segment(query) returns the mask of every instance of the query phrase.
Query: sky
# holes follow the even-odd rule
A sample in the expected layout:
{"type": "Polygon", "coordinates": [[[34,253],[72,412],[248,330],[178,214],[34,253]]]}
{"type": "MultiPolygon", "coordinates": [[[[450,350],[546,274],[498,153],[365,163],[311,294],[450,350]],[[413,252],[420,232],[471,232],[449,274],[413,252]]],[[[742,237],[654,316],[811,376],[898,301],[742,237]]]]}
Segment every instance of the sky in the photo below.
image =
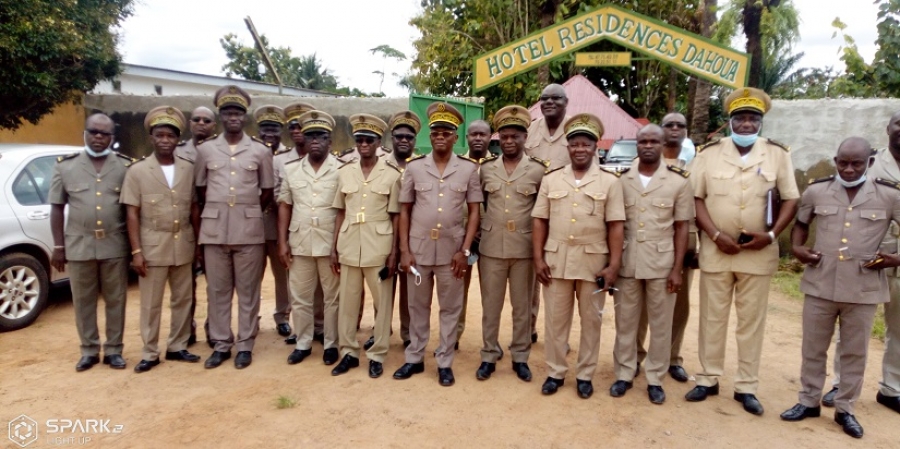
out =
{"type": "MultiPolygon", "coordinates": [[[[218,39],[232,32],[246,45],[254,45],[243,19],[250,15],[258,32],[266,35],[271,46],[290,47],[295,57],[315,53],[327,68],[338,78],[340,85],[358,88],[366,92],[384,91],[388,97],[406,97],[407,91],[397,85],[398,77],[410,71],[410,62],[415,54],[413,42],[419,35],[418,30],[409,24],[409,20],[421,11],[420,0],[335,0],[316,2],[301,0],[290,2],[271,0],[138,0],[134,14],[122,24],[120,48],[126,63],[190,72],[223,76],[222,66],[228,62],[218,39]],[[406,54],[409,59],[399,62],[374,55],[369,50],[384,43],[406,54]],[[386,74],[381,87],[381,77],[372,71],[382,71],[386,74]]],[[[849,26],[844,32],[854,38],[864,59],[870,62],[875,54],[877,10],[872,0],[794,0],[802,21],[800,27],[801,41],[794,51],[806,53],[798,67],[828,67],[843,70],[838,51],[843,42],[840,36],[833,38],[832,22],[837,16],[849,26]]]]}

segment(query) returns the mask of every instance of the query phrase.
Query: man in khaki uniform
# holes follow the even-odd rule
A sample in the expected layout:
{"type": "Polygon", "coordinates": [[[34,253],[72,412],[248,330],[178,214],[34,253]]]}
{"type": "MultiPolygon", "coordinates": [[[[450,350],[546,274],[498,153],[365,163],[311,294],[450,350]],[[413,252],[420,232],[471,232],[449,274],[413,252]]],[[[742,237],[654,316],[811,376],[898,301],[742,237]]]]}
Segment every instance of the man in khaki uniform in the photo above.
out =
{"type": "MultiPolygon", "coordinates": [[[[363,293],[363,281],[367,284],[371,293],[375,312],[374,341],[367,351],[369,362],[368,375],[374,379],[383,374],[383,363],[389,347],[392,313],[391,278],[397,263],[395,227],[399,210],[400,168],[392,164],[392,159],[376,156],[375,146],[359,145],[359,158],[340,168],[338,190],[332,205],[339,211],[334,226],[334,249],[332,255],[332,266],[335,273],[340,275],[340,311],[338,323],[342,361],[332,370],[332,375],[340,375],[359,365],[360,346],[356,336],[360,303],[363,293]]],[[[350,119],[356,133],[367,132],[363,127],[375,117],[362,116],[350,119]]]]}
{"type": "Polygon", "coordinates": [[[642,310],[647,312],[651,335],[646,373],[649,399],[653,404],[662,404],[666,397],[661,383],[668,369],[671,346],[672,319],[677,291],[682,288],[682,266],[687,246],[689,221],[694,217],[694,200],[687,172],[677,167],[663,164],[662,151],[664,136],[662,128],[653,124],[643,127],[637,134],[637,159],[619,175],[625,203],[625,245],[615,299],[616,341],[613,354],[617,379],[610,389],[611,397],[622,397],[631,386],[637,367],[637,336],[642,310]]]}
{"type": "Polygon", "coordinates": [[[787,147],[766,138],[758,138],[763,116],[772,104],[766,92],[753,88],[739,88],[727,97],[724,106],[730,117],[732,136],[719,140],[702,148],[692,163],[692,184],[694,189],[697,225],[701,232],[700,259],[700,307],[699,356],[703,371],[697,375],[697,386],[686,395],[687,401],[701,401],[719,392],[718,378],[723,374],[728,322],[732,301],[735,305],[737,318],[738,374],[734,384],[734,399],[741,402],[745,411],[757,415],[763,414],[763,408],[756,396],[770,281],[778,265],[778,248],[776,236],[788,226],[795,213],[799,196],[790,155],[787,147]],[[771,213],[771,230],[767,226],[767,198],[771,189],[780,191],[782,202],[779,214],[771,213]]]}
{"type": "Polygon", "coordinates": [[[97,308],[99,296],[104,295],[106,326],[103,363],[115,369],[123,369],[127,366],[122,356],[127,282],[128,244],[126,237],[124,210],[118,201],[127,168],[133,159],[110,150],[114,140],[115,123],[106,114],[98,113],[87,118],[84,133],[85,151],[60,157],[54,170],[49,193],[51,208],[50,222],[54,243],[51,264],[61,272],[68,263],[77,329],[81,344],[81,357],[76,366],[76,371],[84,371],[99,363],[100,339],[97,323],[97,308]],[[68,216],[66,220],[65,209],[68,204],[68,216]]]}
{"type": "Polygon", "coordinates": [[[835,420],[848,435],[859,438],[863,437],[863,429],[854,416],[854,404],[860,396],[866,364],[868,345],[877,305],[890,300],[886,268],[900,267],[900,256],[881,252],[879,248],[891,222],[900,220],[900,184],[879,178],[870,178],[875,153],[867,140],[857,137],[851,137],[842,142],[834,159],[838,177],[832,176],[813,181],[803,194],[799,211],[791,236],[794,257],[807,265],[800,286],[804,294],[801,384],[799,403],[780,416],[785,421],[799,421],[809,417],[819,417],[821,412],[822,387],[825,380],[828,350],[837,322],[840,318],[840,384],[835,400],[835,420]],[[809,232],[809,226],[815,218],[817,228],[815,246],[811,249],[805,246],[809,232]]]}
{"type": "Polygon", "coordinates": [[[338,277],[332,273],[330,259],[333,248],[334,223],[338,212],[332,205],[337,190],[340,162],[330,155],[330,138],[334,125],[334,119],[324,112],[313,110],[305,113],[297,119],[304,131],[307,156],[287,163],[283,166],[284,176],[278,199],[279,205],[279,248],[283,266],[289,267],[293,314],[297,333],[297,344],[287,360],[289,364],[301,363],[310,354],[314,333],[314,304],[315,292],[320,289],[324,296],[325,306],[323,362],[327,365],[335,363],[338,358],[338,277]]]}
{"type": "Polygon", "coordinates": [[[457,323],[462,306],[463,278],[468,267],[467,260],[479,223],[479,205],[483,200],[476,162],[463,156],[453,155],[453,146],[458,138],[458,128],[463,122],[463,115],[450,104],[439,102],[430,104],[427,110],[433,153],[412,158],[403,174],[401,194],[401,212],[399,224],[401,259],[401,269],[407,273],[407,280],[410,291],[410,317],[411,343],[406,349],[406,363],[394,373],[394,379],[407,379],[414,374],[424,372],[424,354],[430,333],[430,312],[435,279],[440,310],[440,343],[435,354],[438,366],[439,383],[443,386],[451,386],[456,382],[451,368],[455,353],[457,323]],[[463,211],[468,208],[468,223],[464,229],[462,225],[463,211]]]}
{"type": "MultiPolygon", "coordinates": [[[[266,255],[275,283],[275,308],[273,316],[278,334],[284,337],[290,336],[292,331],[289,323],[291,312],[291,302],[289,297],[287,269],[280,261],[277,241],[278,237],[278,207],[275,203],[264,209],[263,219],[265,230],[265,247],[266,255]]],[[[285,121],[284,111],[280,108],[272,105],[265,105],[256,109],[254,116],[259,132],[259,139],[265,143],[270,149],[270,153],[273,157],[281,151],[286,149],[281,148],[281,137],[285,121]]],[[[273,158],[273,171],[275,175],[273,197],[276,198],[280,187],[278,176],[273,158]]],[[[263,278],[265,273],[266,258],[264,258],[263,278]]]]}
{"type": "Polygon", "coordinates": [[[389,154],[392,150],[385,148],[381,145],[384,134],[388,126],[382,119],[370,114],[354,114],[348,119],[351,126],[351,131],[357,146],[341,151],[338,157],[341,161],[346,163],[360,158],[359,150],[362,146],[375,148],[377,158],[389,154]]]}
{"type": "Polygon", "coordinates": [[[243,133],[250,96],[237,86],[225,86],[215,93],[215,101],[224,130],[224,134],[200,144],[195,165],[195,180],[199,197],[205,199],[205,205],[201,214],[201,230],[198,243],[203,245],[208,285],[207,291],[211,338],[215,343],[215,350],[205,364],[206,368],[215,368],[231,357],[231,349],[235,342],[231,326],[232,298],[236,290],[238,298],[238,326],[236,368],[245,368],[252,363],[252,350],[259,327],[260,286],[265,254],[265,239],[262,210],[271,203],[274,183],[271,151],[264,143],[243,133]]]}
{"type": "MultiPolygon", "coordinates": [[[[539,99],[543,116],[532,122],[529,127],[525,148],[526,155],[538,158],[549,163],[549,169],[554,170],[570,164],[569,153],[565,136],[565,124],[569,118],[566,113],[568,101],[564,88],[558,84],[550,84],[545,87],[539,99]]],[[[531,338],[533,343],[537,341],[537,318],[540,308],[541,284],[536,282],[532,300],[531,338]]]]}
{"type": "MultiPolygon", "coordinates": [[[[402,174],[406,167],[407,159],[413,156],[416,150],[415,146],[417,134],[421,128],[421,122],[415,112],[407,110],[396,113],[389,119],[388,126],[391,132],[392,144],[392,151],[391,156],[402,174]]],[[[408,292],[406,275],[396,269],[392,281],[392,291],[397,293],[399,314],[401,326],[400,334],[405,349],[410,343],[408,292]]],[[[397,239],[397,254],[399,254],[399,239],[397,239]]]]}
{"type": "Polygon", "coordinates": [[[531,214],[546,167],[541,160],[524,155],[524,148],[530,117],[528,110],[522,106],[512,105],[500,109],[494,116],[494,127],[499,134],[502,156],[483,159],[479,177],[485,194],[485,209],[481,227],[479,270],[483,313],[482,323],[483,335],[482,363],[476,372],[476,379],[483,380],[489,379],[502,352],[498,337],[500,324],[508,283],[512,310],[512,341],[510,347],[512,358],[512,368],[520,380],[530,382],[533,376],[527,364],[531,347],[531,296],[534,289],[534,267],[532,259],[532,221],[531,214]]]}
{"type": "Polygon", "coordinates": [[[133,164],[126,174],[120,201],[126,205],[128,235],[133,254],[132,267],[139,276],[141,299],[140,327],[143,342],[142,359],[133,369],[138,373],[147,372],[160,363],[158,346],[159,330],[165,286],[168,280],[170,292],[171,321],[165,359],[196,363],[201,358],[187,351],[187,345],[190,334],[192,266],[196,250],[195,226],[199,227],[199,213],[194,186],[194,170],[191,162],[174,154],[180,136],[185,127],[185,119],[181,112],[169,106],[160,106],[148,111],[144,123],[154,148],[153,154],[133,164]]]}
{"type": "Polygon", "coordinates": [[[592,378],[598,361],[602,317],[607,289],[615,283],[620,266],[623,244],[623,225],[625,218],[622,188],[614,174],[604,171],[595,163],[596,145],[603,133],[603,126],[599,118],[590,114],[580,114],[569,119],[565,125],[571,164],[544,176],[533,212],[533,256],[537,278],[546,290],[545,341],[548,376],[542,387],[542,394],[553,395],[563,383],[568,369],[566,353],[576,297],[581,323],[581,331],[576,370],[577,390],[580,397],[587,399],[593,394],[592,378]],[[603,277],[604,285],[598,289],[597,279],[603,277]]]}

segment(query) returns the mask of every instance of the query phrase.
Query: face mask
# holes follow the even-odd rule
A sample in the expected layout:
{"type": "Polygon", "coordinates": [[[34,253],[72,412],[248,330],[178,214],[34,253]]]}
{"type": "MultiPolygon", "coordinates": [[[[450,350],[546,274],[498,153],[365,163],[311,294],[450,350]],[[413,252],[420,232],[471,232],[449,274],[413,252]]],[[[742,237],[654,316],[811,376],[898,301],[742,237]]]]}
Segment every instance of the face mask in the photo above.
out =
{"type": "Polygon", "coordinates": [[[731,132],[731,138],[734,143],[738,146],[743,147],[750,147],[754,145],[759,136],[759,132],[752,134],[747,135],[743,135],[735,133],[732,126],[729,121],[729,125],[731,132]]]}
{"type": "MultiPolygon", "coordinates": [[[[865,182],[867,178],[867,172],[870,165],[867,165],[866,169],[861,177],[855,181],[845,181],[838,173],[837,180],[840,185],[846,188],[853,188],[858,186],[865,182]]],[[[871,160],[874,158],[870,158],[870,162],[871,160]]]]}
{"type": "Polygon", "coordinates": [[[91,149],[87,142],[87,137],[85,134],[83,137],[84,144],[84,148],[88,155],[95,158],[106,156],[112,152],[111,147],[108,147],[100,152],[96,152],[91,149]]]}

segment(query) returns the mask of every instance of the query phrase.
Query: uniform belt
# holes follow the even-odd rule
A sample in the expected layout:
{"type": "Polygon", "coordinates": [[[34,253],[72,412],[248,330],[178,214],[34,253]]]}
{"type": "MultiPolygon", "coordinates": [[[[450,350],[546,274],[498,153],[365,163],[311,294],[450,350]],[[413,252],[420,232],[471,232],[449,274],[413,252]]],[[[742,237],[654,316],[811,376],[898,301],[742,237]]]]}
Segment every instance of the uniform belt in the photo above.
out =
{"type": "Polygon", "coordinates": [[[579,235],[571,234],[565,235],[557,233],[551,232],[549,236],[550,239],[569,244],[583,245],[601,242],[606,242],[606,234],[597,234],[579,235]]]}
{"type": "Polygon", "coordinates": [[[368,214],[364,212],[354,213],[348,214],[346,219],[352,224],[358,224],[368,222],[386,221],[390,219],[389,215],[385,213],[368,214]]]}
{"type": "Polygon", "coordinates": [[[647,241],[655,241],[674,238],[674,232],[672,229],[666,230],[638,230],[625,232],[625,240],[632,240],[640,242],[647,241]]]}
{"type": "Polygon", "coordinates": [[[238,204],[259,205],[260,196],[256,194],[228,195],[213,194],[208,194],[206,200],[207,203],[224,203],[232,205],[238,204]]]}
{"type": "Polygon", "coordinates": [[[868,261],[873,259],[877,256],[873,253],[865,253],[861,254],[852,252],[848,249],[840,250],[842,249],[831,249],[827,251],[821,251],[821,256],[835,258],[839,260],[849,260],[868,261]]]}

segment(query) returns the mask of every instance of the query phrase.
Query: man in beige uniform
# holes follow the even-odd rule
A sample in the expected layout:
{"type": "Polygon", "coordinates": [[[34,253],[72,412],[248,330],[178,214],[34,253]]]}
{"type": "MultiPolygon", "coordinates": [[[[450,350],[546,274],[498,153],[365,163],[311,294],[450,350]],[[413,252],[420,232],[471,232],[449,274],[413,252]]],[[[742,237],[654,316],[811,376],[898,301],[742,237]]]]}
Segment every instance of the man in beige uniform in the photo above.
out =
{"type": "Polygon", "coordinates": [[[338,277],[332,273],[330,259],[333,248],[334,223],[338,212],[332,205],[337,190],[340,162],[330,155],[331,132],[334,126],[334,119],[324,112],[313,110],[305,113],[297,119],[305,134],[306,156],[283,165],[284,177],[278,198],[279,206],[279,245],[282,264],[290,268],[290,281],[294,322],[297,332],[297,344],[287,360],[289,364],[301,363],[310,354],[314,333],[314,299],[317,290],[322,289],[325,303],[324,318],[323,362],[327,365],[335,363],[338,358],[338,277]]]}
{"type": "Polygon", "coordinates": [[[133,164],[126,173],[120,201],[126,205],[128,235],[133,254],[132,267],[139,276],[141,299],[140,327],[143,342],[142,359],[133,369],[138,373],[147,372],[160,363],[158,346],[159,330],[165,286],[168,280],[170,292],[171,321],[165,359],[199,363],[200,357],[186,351],[190,330],[192,265],[197,247],[195,233],[199,224],[199,210],[196,200],[193,165],[189,160],[174,155],[178,140],[185,126],[185,119],[181,112],[169,106],[160,106],[148,111],[144,123],[154,148],[153,154],[133,164]]]}
{"type": "Polygon", "coordinates": [[[738,374],[734,384],[734,399],[740,402],[748,413],[761,415],[764,409],[756,396],[770,282],[778,264],[778,248],[776,236],[788,226],[796,211],[799,194],[788,148],[769,139],[758,138],[763,116],[772,105],[766,92],[753,88],[739,88],[726,98],[724,105],[730,116],[731,137],[719,140],[702,148],[692,163],[692,184],[694,189],[697,225],[701,232],[700,259],[701,273],[700,282],[699,355],[702,371],[697,376],[697,386],[686,395],[687,401],[701,401],[719,392],[718,378],[723,374],[728,322],[732,301],[735,305],[737,318],[738,374]],[[767,198],[771,189],[776,187],[783,201],[778,215],[771,213],[771,229],[767,225],[767,198]]]}
{"type": "Polygon", "coordinates": [[[651,335],[646,373],[649,399],[653,404],[662,404],[666,399],[661,383],[668,369],[671,346],[672,319],[677,291],[682,288],[682,266],[688,241],[689,222],[694,216],[694,200],[687,172],[677,167],[664,164],[661,156],[664,138],[663,129],[652,124],[644,127],[637,134],[637,159],[619,175],[624,197],[626,217],[625,228],[625,248],[615,298],[616,341],[613,354],[617,379],[610,389],[611,397],[622,397],[631,386],[637,367],[637,334],[643,310],[648,316],[651,335]]]}
{"type": "Polygon", "coordinates": [[[499,133],[502,156],[483,159],[480,171],[480,181],[485,194],[485,209],[481,227],[479,270],[483,313],[482,323],[483,337],[482,362],[476,373],[476,379],[483,380],[490,378],[502,353],[498,337],[502,312],[508,284],[512,309],[512,341],[510,345],[513,370],[521,381],[531,382],[532,374],[527,364],[531,347],[530,335],[531,325],[531,298],[535,282],[532,245],[532,221],[531,214],[546,167],[541,160],[524,155],[524,148],[530,117],[528,110],[522,106],[512,105],[501,109],[493,116],[494,127],[499,133]]]}
{"type": "MultiPolygon", "coordinates": [[[[538,158],[549,163],[549,169],[554,170],[570,164],[569,153],[565,136],[565,123],[569,118],[566,113],[568,101],[564,88],[558,84],[550,84],[545,87],[539,99],[543,116],[532,122],[529,127],[525,148],[526,155],[538,158]]],[[[537,318],[540,308],[541,284],[536,282],[532,300],[531,338],[533,343],[537,341],[537,318]]]]}
{"type": "MultiPolygon", "coordinates": [[[[398,261],[394,229],[399,211],[400,169],[387,157],[378,157],[374,146],[362,145],[358,147],[359,157],[340,169],[338,188],[333,204],[339,211],[334,226],[334,249],[332,255],[332,266],[335,274],[340,274],[340,310],[338,326],[342,360],[332,371],[332,375],[340,375],[359,365],[360,346],[356,336],[359,311],[364,282],[368,285],[372,298],[375,314],[374,339],[367,351],[370,378],[379,378],[383,372],[383,363],[389,347],[392,312],[391,279],[398,261]]],[[[372,117],[358,117],[353,127],[359,130],[359,125],[371,121],[372,117]]]]}
{"type": "Polygon", "coordinates": [[[599,119],[591,114],[580,114],[569,119],[565,125],[571,164],[548,174],[543,179],[533,213],[533,257],[537,279],[544,285],[546,290],[545,331],[546,360],[549,369],[548,376],[542,387],[542,394],[553,395],[563,383],[568,369],[566,354],[576,298],[582,327],[576,368],[577,392],[585,400],[593,394],[592,377],[597,366],[602,318],[607,290],[614,284],[620,267],[623,244],[623,225],[625,218],[622,188],[614,174],[601,170],[595,161],[596,145],[603,133],[603,125],[599,119]],[[604,278],[603,286],[598,289],[598,278],[604,278]]]}
{"type": "Polygon", "coordinates": [[[200,145],[195,166],[195,181],[199,197],[205,199],[205,205],[201,214],[201,230],[198,243],[203,245],[207,277],[207,295],[211,337],[215,344],[215,350],[205,363],[206,368],[215,368],[231,357],[231,349],[235,342],[231,326],[232,299],[236,290],[238,298],[238,324],[236,368],[245,368],[252,363],[252,350],[259,327],[260,286],[265,254],[265,238],[262,211],[271,203],[274,183],[271,151],[264,143],[243,133],[250,96],[237,86],[224,86],[215,95],[215,101],[224,130],[223,134],[200,145]]]}
{"type": "Polygon", "coordinates": [[[348,118],[356,145],[341,152],[337,157],[343,162],[350,162],[360,158],[359,150],[362,146],[374,148],[378,157],[390,154],[391,150],[382,146],[382,139],[388,126],[382,119],[370,114],[354,114],[348,118]]]}
{"type": "Polygon", "coordinates": [[[123,369],[127,366],[122,356],[128,265],[128,243],[126,237],[124,212],[119,197],[127,168],[133,159],[110,150],[114,140],[115,123],[105,113],[92,114],[86,121],[84,134],[85,150],[59,158],[51,182],[48,199],[51,204],[50,220],[54,243],[51,265],[62,272],[68,263],[77,330],[81,344],[81,357],[76,366],[76,371],[84,371],[99,363],[100,339],[97,323],[97,308],[99,296],[104,295],[106,326],[103,363],[115,369],[123,369]],[[65,209],[68,204],[68,216],[66,220],[65,209]]]}
{"type": "MultiPolygon", "coordinates": [[[[291,335],[291,327],[289,323],[291,312],[291,302],[289,298],[287,268],[281,263],[277,244],[278,234],[278,207],[274,203],[264,209],[263,219],[265,231],[265,251],[275,284],[275,307],[273,316],[278,334],[284,337],[291,335]]],[[[268,146],[273,157],[284,149],[290,152],[290,148],[285,149],[281,144],[281,137],[285,123],[284,111],[279,107],[271,105],[264,105],[256,109],[254,116],[258,128],[259,139],[268,146]]],[[[280,185],[276,173],[273,195],[276,199],[280,185]]],[[[265,273],[266,258],[264,258],[263,278],[265,273]]],[[[273,158],[273,174],[275,164],[273,158]]]]}
{"type": "Polygon", "coordinates": [[[411,160],[403,174],[400,202],[402,206],[399,227],[402,270],[407,273],[407,280],[410,291],[410,317],[411,343],[406,349],[406,363],[394,373],[394,379],[407,379],[415,374],[424,372],[424,354],[430,333],[430,313],[435,279],[440,310],[440,343],[435,354],[438,366],[439,383],[443,386],[452,386],[455,382],[451,366],[455,355],[457,325],[462,306],[463,278],[468,267],[467,261],[479,222],[479,205],[483,200],[476,162],[463,156],[453,155],[453,146],[458,138],[458,128],[463,122],[463,115],[451,105],[441,102],[431,104],[427,110],[432,148],[432,154],[419,156],[411,160]],[[468,221],[466,227],[462,226],[463,212],[468,208],[468,221]]]}

